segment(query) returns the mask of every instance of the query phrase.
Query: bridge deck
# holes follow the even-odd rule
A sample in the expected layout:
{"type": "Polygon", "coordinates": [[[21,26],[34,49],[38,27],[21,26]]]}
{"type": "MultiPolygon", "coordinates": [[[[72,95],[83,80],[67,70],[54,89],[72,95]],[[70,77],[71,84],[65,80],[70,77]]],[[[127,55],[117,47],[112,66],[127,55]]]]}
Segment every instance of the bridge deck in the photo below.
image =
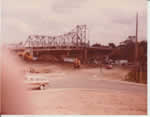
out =
{"type": "MultiPolygon", "coordinates": [[[[23,51],[29,49],[33,49],[31,50],[39,52],[46,51],[79,51],[84,49],[86,48],[13,48],[10,50],[19,51],[23,51]]],[[[98,51],[112,51],[112,48],[107,48],[101,47],[103,48],[97,47],[88,47],[85,49],[90,50],[91,50],[95,51],[93,50],[98,51]]]]}

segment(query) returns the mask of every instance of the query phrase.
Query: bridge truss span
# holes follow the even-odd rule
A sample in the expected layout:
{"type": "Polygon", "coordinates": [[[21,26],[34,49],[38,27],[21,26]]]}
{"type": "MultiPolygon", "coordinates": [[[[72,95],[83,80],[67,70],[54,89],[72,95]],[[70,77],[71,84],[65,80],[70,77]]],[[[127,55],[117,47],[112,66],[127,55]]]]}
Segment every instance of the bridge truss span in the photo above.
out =
{"type": "Polygon", "coordinates": [[[89,45],[89,41],[87,39],[87,26],[85,25],[78,25],[73,29],[71,29],[73,30],[69,32],[61,35],[55,36],[38,35],[29,35],[27,39],[23,45],[25,47],[33,48],[40,47],[44,48],[55,47],[55,48],[62,47],[84,47],[89,45]]]}

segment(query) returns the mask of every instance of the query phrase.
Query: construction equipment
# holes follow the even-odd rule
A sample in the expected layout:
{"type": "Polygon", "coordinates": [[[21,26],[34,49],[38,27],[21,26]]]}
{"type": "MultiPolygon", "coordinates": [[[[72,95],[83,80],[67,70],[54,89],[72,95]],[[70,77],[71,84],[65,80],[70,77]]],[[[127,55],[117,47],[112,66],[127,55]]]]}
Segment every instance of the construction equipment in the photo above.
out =
{"type": "Polygon", "coordinates": [[[77,58],[75,58],[74,63],[74,68],[80,68],[80,64],[81,64],[79,59],[77,58]]]}
{"type": "Polygon", "coordinates": [[[30,52],[25,51],[23,52],[18,52],[18,56],[22,57],[24,60],[30,60],[30,61],[34,60],[34,58],[30,53],[30,52]]]}

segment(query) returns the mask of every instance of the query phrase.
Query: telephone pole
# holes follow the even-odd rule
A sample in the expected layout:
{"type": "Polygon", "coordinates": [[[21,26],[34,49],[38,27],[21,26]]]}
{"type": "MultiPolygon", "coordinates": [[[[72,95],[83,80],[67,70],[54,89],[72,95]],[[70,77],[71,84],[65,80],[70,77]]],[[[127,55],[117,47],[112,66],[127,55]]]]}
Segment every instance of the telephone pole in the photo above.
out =
{"type": "Polygon", "coordinates": [[[138,78],[138,66],[139,68],[138,63],[138,12],[136,15],[136,36],[135,49],[135,58],[136,72],[136,81],[140,80],[138,78]]]}
{"type": "Polygon", "coordinates": [[[136,15],[136,38],[135,51],[135,63],[137,63],[138,55],[138,12],[136,15]]]}

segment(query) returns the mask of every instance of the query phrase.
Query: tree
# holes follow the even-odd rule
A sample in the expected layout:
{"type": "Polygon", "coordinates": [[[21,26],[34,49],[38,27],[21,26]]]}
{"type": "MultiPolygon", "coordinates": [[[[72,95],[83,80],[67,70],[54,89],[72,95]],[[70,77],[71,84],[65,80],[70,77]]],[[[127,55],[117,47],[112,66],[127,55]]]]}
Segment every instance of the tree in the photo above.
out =
{"type": "Polygon", "coordinates": [[[140,64],[142,67],[146,67],[147,69],[147,41],[142,41],[139,43],[138,50],[138,60],[140,64]]]}
{"type": "Polygon", "coordinates": [[[114,48],[116,48],[116,45],[113,43],[109,43],[109,47],[114,48]]]}
{"type": "MultiPolygon", "coordinates": [[[[129,61],[134,61],[134,56],[135,58],[134,54],[135,56],[134,52],[135,54],[135,43],[131,40],[128,39],[120,43],[120,45],[113,50],[113,52],[110,57],[113,59],[127,59],[129,61]]],[[[113,46],[113,47],[115,46],[111,43],[110,42],[109,46],[113,46]]]]}
{"type": "Polygon", "coordinates": [[[92,47],[101,47],[101,44],[95,43],[97,44],[93,44],[92,47]]]}

